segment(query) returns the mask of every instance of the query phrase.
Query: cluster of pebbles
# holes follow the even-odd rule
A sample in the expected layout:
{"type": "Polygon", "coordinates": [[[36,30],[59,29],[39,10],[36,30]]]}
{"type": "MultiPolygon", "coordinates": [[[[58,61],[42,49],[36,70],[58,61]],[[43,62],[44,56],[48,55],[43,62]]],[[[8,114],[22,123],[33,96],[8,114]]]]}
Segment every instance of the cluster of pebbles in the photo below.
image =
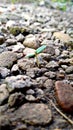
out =
{"type": "Polygon", "coordinates": [[[70,12],[63,12],[55,9],[51,9],[51,7],[39,6],[35,4],[25,4],[23,5],[19,4],[13,8],[9,5],[3,6],[2,4],[0,7],[0,126],[1,130],[58,130],[72,130],[72,126],[61,116],[59,115],[50,103],[49,100],[51,100],[57,105],[60,110],[64,112],[67,116],[73,119],[72,115],[73,111],[73,14],[70,12]],[[36,61],[36,57],[28,58],[25,56],[35,52],[36,49],[42,45],[46,45],[46,49],[44,49],[38,56],[39,68],[36,61]],[[72,44],[71,41],[69,41],[72,40],[72,44]]]}

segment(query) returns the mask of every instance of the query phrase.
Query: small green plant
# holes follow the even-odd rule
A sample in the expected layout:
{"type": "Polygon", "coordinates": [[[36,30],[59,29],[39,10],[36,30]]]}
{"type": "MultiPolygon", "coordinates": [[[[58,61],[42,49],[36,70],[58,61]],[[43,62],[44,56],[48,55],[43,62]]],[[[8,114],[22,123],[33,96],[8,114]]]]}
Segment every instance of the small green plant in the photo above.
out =
{"type": "Polygon", "coordinates": [[[11,0],[11,3],[14,4],[16,4],[14,3],[18,0],[11,0]]]}
{"type": "Polygon", "coordinates": [[[26,57],[31,58],[32,57],[36,57],[36,62],[39,68],[38,54],[42,52],[46,47],[46,45],[42,45],[42,46],[35,50],[36,51],[32,54],[31,54],[26,55],[26,57]]]}

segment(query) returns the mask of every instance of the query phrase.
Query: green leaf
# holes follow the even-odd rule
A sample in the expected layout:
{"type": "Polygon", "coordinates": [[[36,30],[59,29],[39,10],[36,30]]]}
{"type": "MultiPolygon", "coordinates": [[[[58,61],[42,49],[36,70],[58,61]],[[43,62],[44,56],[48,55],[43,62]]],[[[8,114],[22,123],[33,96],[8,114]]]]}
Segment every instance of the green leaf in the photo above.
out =
{"type": "Polygon", "coordinates": [[[26,57],[30,58],[35,56],[35,53],[31,54],[26,55],[26,57]]]}
{"type": "Polygon", "coordinates": [[[42,46],[38,48],[38,49],[34,52],[38,54],[42,52],[46,47],[46,45],[42,45],[42,46]]]}
{"type": "Polygon", "coordinates": [[[37,49],[36,49],[35,53],[26,55],[26,57],[30,58],[35,56],[43,51],[46,47],[46,45],[42,45],[42,46],[37,49]]]}

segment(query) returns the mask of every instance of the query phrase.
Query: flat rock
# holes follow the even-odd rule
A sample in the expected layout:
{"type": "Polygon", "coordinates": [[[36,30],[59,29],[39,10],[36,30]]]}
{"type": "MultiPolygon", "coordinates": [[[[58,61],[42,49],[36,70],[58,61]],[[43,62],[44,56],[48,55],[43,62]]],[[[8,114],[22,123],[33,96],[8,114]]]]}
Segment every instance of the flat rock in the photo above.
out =
{"type": "Polygon", "coordinates": [[[55,85],[56,93],[57,100],[59,104],[62,108],[63,110],[69,113],[73,112],[73,87],[69,84],[65,83],[61,81],[56,81],[55,85]]]}
{"type": "Polygon", "coordinates": [[[4,103],[4,101],[8,98],[9,94],[9,92],[8,92],[6,84],[2,84],[1,86],[0,84],[0,105],[4,103]]]}
{"type": "Polygon", "coordinates": [[[62,32],[56,32],[52,35],[56,38],[57,38],[63,42],[66,43],[70,42],[72,40],[70,36],[69,35],[62,32]]]}
{"type": "Polygon", "coordinates": [[[17,59],[17,57],[15,53],[8,51],[4,52],[3,51],[0,55],[0,67],[5,67],[10,68],[17,59]]]}
{"type": "Polygon", "coordinates": [[[18,110],[14,113],[14,117],[15,115],[17,121],[17,119],[21,120],[20,119],[25,122],[31,125],[45,125],[51,122],[52,118],[52,114],[50,109],[49,109],[47,105],[40,103],[42,104],[37,103],[39,104],[33,103],[29,104],[31,103],[27,103],[25,104],[18,109],[20,110],[18,110]]]}

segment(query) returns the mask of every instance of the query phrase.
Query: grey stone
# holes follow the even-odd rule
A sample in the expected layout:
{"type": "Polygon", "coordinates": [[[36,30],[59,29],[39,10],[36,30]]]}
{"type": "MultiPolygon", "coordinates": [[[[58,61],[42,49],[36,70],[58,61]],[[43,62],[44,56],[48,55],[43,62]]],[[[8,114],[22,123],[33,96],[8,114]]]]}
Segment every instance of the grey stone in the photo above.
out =
{"type": "Polygon", "coordinates": [[[24,45],[19,42],[17,42],[17,44],[13,46],[12,51],[15,52],[22,53],[25,47],[23,46],[24,45]]]}
{"type": "Polygon", "coordinates": [[[4,78],[10,74],[10,70],[4,67],[0,67],[0,74],[2,78],[4,78]]]}
{"type": "Polygon", "coordinates": [[[3,51],[0,55],[0,67],[5,67],[10,68],[13,64],[16,60],[17,62],[17,57],[15,53],[8,51],[4,52],[3,51]]]}
{"type": "Polygon", "coordinates": [[[20,120],[21,117],[22,121],[28,123],[26,124],[35,125],[45,125],[50,123],[52,119],[52,115],[51,111],[48,107],[47,105],[40,103],[42,104],[36,103],[38,104],[34,103],[33,104],[31,103],[32,104],[29,103],[25,104],[19,108],[20,109],[16,111],[14,115],[16,117],[16,121],[18,118],[20,120]]]}
{"type": "Polygon", "coordinates": [[[16,36],[17,41],[19,42],[23,42],[23,41],[25,37],[20,33],[20,34],[16,36]]]}
{"type": "Polygon", "coordinates": [[[31,87],[32,83],[30,78],[28,76],[24,75],[18,75],[16,76],[11,76],[6,78],[4,82],[6,83],[9,91],[11,91],[15,89],[15,88],[20,89],[20,88],[24,88],[27,87],[25,88],[29,87],[27,88],[31,87]]]}
{"type": "Polygon", "coordinates": [[[25,98],[27,101],[32,102],[37,100],[37,98],[36,98],[32,95],[26,95],[25,98]]]}
{"type": "Polygon", "coordinates": [[[7,99],[9,96],[9,92],[8,92],[6,84],[2,84],[1,86],[0,84],[0,105],[4,103],[7,99]]]}
{"type": "Polygon", "coordinates": [[[26,91],[26,94],[31,95],[35,94],[34,90],[30,89],[26,91]]]}
{"type": "Polygon", "coordinates": [[[20,93],[15,92],[17,93],[14,93],[9,96],[8,103],[10,107],[16,107],[21,104],[24,98],[24,95],[23,94],[19,92],[20,93]]]}
{"type": "Polygon", "coordinates": [[[19,68],[25,71],[29,68],[31,68],[35,67],[34,59],[30,60],[32,59],[27,59],[23,58],[19,60],[18,63],[19,68]]]}
{"type": "Polygon", "coordinates": [[[70,67],[67,67],[65,71],[66,71],[67,74],[69,74],[73,73],[73,66],[68,66],[70,67]]]}
{"type": "Polygon", "coordinates": [[[56,73],[51,71],[44,73],[44,75],[51,79],[57,78],[56,77],[56,73]]]}
{"type": "Polygon", "coordinates": [[[51,70],[54,70],[58,68],[59,66],[57,62],[52,60],[53,61],[51,61],[46,65],[46,69],[47,68],[51,70]]]}
{"type": "Polygon", "coordinates": [[[45,50],[43,52],[48,54],[53,55],[55,54],[55,50],[53,46],[47,46],[45,50]]]}
{"type": "Polygon", "coordinates": [[[5,41],[7,46],[15,45],[17,43],[16,39],[10,39],[12,38],[8,39],[5,41]]]}

